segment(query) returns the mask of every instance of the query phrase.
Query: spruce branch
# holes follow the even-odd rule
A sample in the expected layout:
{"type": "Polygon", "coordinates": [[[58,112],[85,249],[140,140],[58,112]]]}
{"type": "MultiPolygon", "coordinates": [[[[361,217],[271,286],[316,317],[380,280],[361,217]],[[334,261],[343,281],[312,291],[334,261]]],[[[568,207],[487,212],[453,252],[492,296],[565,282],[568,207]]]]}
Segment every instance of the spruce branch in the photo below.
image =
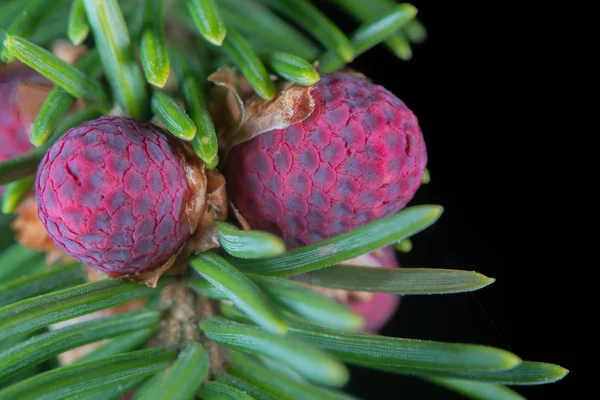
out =
{"type": "MultiPolygon", "coordinates": [[[[351,365],[382,372],[415,377],[474,399],[523,399],[511,386],[551,384],[564,378],[570,371],[556,364],[521,359],[517,353],[486,345],[391,337],[362,331],[366,319],[347,300],[382,295],[440,295],[481,290],[495,281],[475,271],[428,268],[375,268],[357,261],[391,245],[404,254],[412,249],[411,237],[433,225],[445,210],[441,205],[413,205],[340,234],[295,249],[287,245],[284,236],[252,228],[231,200],[232,181],[221,175],[231,155],[224,139],[223,119],[239,128],[253,116],[252,106],[264,112],[291,88],[310,92],[332,72],[344,70],[355,59],[381,43],[402,60],[411,60],[413,46],[425,42],[428,32],[412,4],[386,0],[334,0],[330,2],[355,23],[347,32],[314,2],[303,0],[59,0],[54,2],[7,0],[0,7],[0,79],[10,68],[29,68],[54,84],[32,123],[29,139],[33,149],[0,163],[0,185],[4,185],[0,218],[0,399],[28,398],[109,399],[129,395],[136,399],[201,399],[354,400],[345,390],[351,365]],[[172,143],[178,142],[201,160],[202,174],[185,177],[207,193],[199,216],[185,213],[194,245],[182,245],[157,274],[158,287],[147,287],[137,274],[114,276],[77,263],[47,262],[47,255],[15,243],[12,215],[35,198],[38,166],[59,138],[70,129],[97,118],[110,115],[162,125],[172,143]],[[66,62],[56,51],[56,39],[78,45],[86,54],[75,63],[66,62]],[[64,354],[92,344],[93,351],[65,362],[64,354]],[[216,84],[215,71],[228,66],[231,82],[216,84]],[[120,309],[134,300],[142,305],[134,311],[120,309]]],[[[150,185],[166,208],[176,197],[168,190],[170,161],[164,161],[150,185]]],[[[110,252],[140,234],[135,226],[97,251],[110,252]]],[[[168,212],[148,230],[166,232],[178,228],[162,222],[174,216],[168,212]]],[[[142,213],[141,189],[131,195],[141,222],[155,211],[142,213]]],[[[117,226],[130,216],[114,212],[107,224],[117,226]]],[[[141,243],[152,251],[171,240],[141,243]]],[[[416,182],[431,183],[429,172],[426,168],[416,182]]],[[[275,163],[270,146],[265,145],[266,163],[275,163]]],[[[142,159],[160,157],[153,145],[142,159]]],[[[325,122],[328,128],[345,114],[342,106],[339,115],[325,122]]],[[[367,122],[376,125],[380,116],[376,110],[367,122]]],[[[327,98],[339,95],[333,87],[327,98]]],[[[269,180],[257,172],[257,180],[269,180]]],[[[140,138],[127,136],[132,144],[140,138]]],[[[295,159],[294,168],[305,160],[295,159]]]]}

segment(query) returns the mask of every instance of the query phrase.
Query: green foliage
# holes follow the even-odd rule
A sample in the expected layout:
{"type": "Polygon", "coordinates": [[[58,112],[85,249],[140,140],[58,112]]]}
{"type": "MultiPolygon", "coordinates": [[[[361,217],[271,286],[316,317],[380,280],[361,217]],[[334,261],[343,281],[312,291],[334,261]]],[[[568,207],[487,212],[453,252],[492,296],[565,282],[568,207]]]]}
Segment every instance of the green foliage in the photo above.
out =
{"type": "Polygon", "coordinates": [[[153,378],[136,394],[135,399],[144,400],[160,400],[168,398],[174,400],[185,400],[191,398],[203,384],[209,369],[209,361],[207,353],[199,343],[191,343],[186,346],[180,351],[177,359],[167,371],[162,372],[153,378]]]}
{"type": "Polygon", "coordinates": [[[139,378],[148,377],[164,369],[173,361],[177,354],[175,351],[168,351],[156,348],[127,353],[92,361],[63,367],[39,374],[35,376],[12,385],[0,391],[0,400],[27,399],[57,399],[86,393],[92,391],[109,389],[115,385],[139,378]]]}
{"type": "Polygon", "coordinates": [[[317,54],[319,50],[306,36],[284,20],[270,9],[259,2],[252,1],[242,2],[235,0],[220,0],[221,11],[227,23],[248,37],[256,39],[264,43],[270,48],[276,51],[288,51],[292,50],[296,55],[305,59],[312,60],[317,54]]]}
{"type": "MultiPolygon", "coordinates": [[[[75,98],[67,91],[58,85],[50,92],[38,114],[32,129],[30,139],[31,143],[38,147],[46,143],[56,128],[61,119],[65,116],[75,101],[75,98]]],[[[76,67],[84,73],[96,78],[102,71],[97,51],[93,50],[86,54],[77,62],[76,67]]]]}
{"type": "Polygon", "coordinates": [[[200,327],[208,338],[227,347],[256,355],[262,355],[282,363],[314,383],[335,387],[340,387],[347,383],[349,376],[348,371],[344,365],[329,354],[312,345],[290,337],[284,337],[267,332],[257,327],[230,321],[221,317],[215,317],[201,322],[200,327]]]}
{"type": "Polygon", "coordinates": [[[21,246],[17,244],[13,244],[4,250],[0,255],[0,281],[3,285],[14,279],[22,277],[36,272],[43,263],[44,254],[21,246]]]}
{"type": "Polygon", "coordinates": [[[244,391],[223,382],[216,381],[212,381],[202,386],[198,394],[201,399],[206,400],[253,400],[254,398],[244,392],[244,391]]]}
{"type": "Polygon", "coordinates": [[[110,316],[80,323],[37,335],[10,348],[0,354],[0,358],[3,362],[0,368],[0,382],[22,371],[63,352],[88,343],[92,343],[101,339],[110,338],[142,329],[157,329],[160,315],[157,311],[146,311],[126,313],[121,315],[110,316]]]}
{"type": "MultiPolygon", "coordinates": [[[[350,39],[355,52],[355,57],[360,55],[385,40],[395,35],[400,28],[413,20],[417,12],[416,8],[409,4],[403,4],[398,6],[393,10],[380,17],[364,22],[352,35],[350,39]]],[[[337,70],[344,65],[344,61],[340,56],[331,50],[320,57],[321,71],[328,72],[337,70]]]]}
{"type": "Polygon", "coordinates": [[[374,269],[369,267],[339,265],[315,271],[310,276],[310,283],[320,286],[339,289],[386,293],[393,293],[405,295],[442,294],[466,292],[478,290],[494,282],[494,280],[476,272],[456,270],[427,268],[403,268],[399,269],[385,268],[374,269]]]}
{"type": "Polygon", "coordinates": [[[60,59],[45,49],[35,44],[20,36],[5,34],[4,43],[5,48],[15,57],[53,82],[75,97],[80,98],[98,106],[104,110],[108,109],[109,100],[105,90],[98,82],[77,68],[60,59]]]}
{"type": "Polygon", "coordinates": [[[219,243],[226,252],[235,257],[245,259],[260,259],[272,256],[276,256],[285,252],[285,244],[281,239],[269,233],[253,230],[247,231],[238,229],[234,225],[222,221],[218,221],[217,226],[219,230],[219,243]]]}
{"type": "Polygon", "coordinates": [[[216,167],[219,161],[218,152],[218,142],[214,124],[207,106],[204,93],[204,88],[199,82],[198,75],[202,75],[197,71],[194,71],[193,64],[189,61],[187,56],[181,47],[173,47],[171,50],[171,57],[174,61],[174,71],[178,82],[178,86],[184,101],[186,109],[197,129],[196,134],[192,140],[193,147],[195,152],[205,163],[208,169],[212,169],[216,167]]]}
{"type": "Polygon", "coordinates": [[[281,13],[294,21],[312,35],[327,48],[333,50],[346,62],[351,62],[354,58],[354,49],[349,40],[341,29],[334,24],[326,15],[308,0],[267,0],[268,4],[281,13]]]}
{"type": "Polygon", "coordinates": [[[251,278],[277,303],[281,305],[288,310],[306,318],[322,326],[344,330],[349,330],[353,331],[358,330],[363,326],[364,322],[362,317],[348,308],[319,294],[312,290],[290,280],[274,277],[252,276],[251,278]]]}
{"type": "Polygon", "coordinates": [[[177,103],[174,99],[162,91],[157,90],[153,92],[151,102],[151,109],[154,114],[164,125],[168,132],[181,139],[186,141],[190,141],[195,137],[197,129],[194,123],[181,107],[177,103]]]}
{"type": "Polygon", "coordinates": [[[270,67],[280,76],[284,79],[305,86],[312,86],[320,80],[320,77],[317,71],[305,60],[292,54],[281,52],[274,52],[270,54],[268,59],[270,67]]]}
{"type": "Polygon", "coordinates": [[[296,324],[290,328],[290,332],[293,336],[326,350],[347,362],[368,367],[394,370],[394,368],[409,370],[419,374],[426,374],[435,371],[499,371],[516,367],[521,361],[516,355],[504,350],[486,346],[399,338],[357,333],[352,333],[321,329],[308,325],[296,324]]]}
{"type": "Polygon", "coordinates": [[[26,275],[16,279],[7,282],[0,285],[0,307],[30,297],[35,296],[78,284],[84,283],[84,274],[80,264],[75,263],[68,264],[57,266],[49,270],[45,270],[35,273],[26,275]]]}
{"type": "Polygon", "coordinates": [[[164,0],[149,0],[144,3],[142,40],[140,46],[140,53],[141,63],[148,83],[161,88],[166,84],[170,71],[170,62],[165,37],[164,27],[163,23],[164,19],[164,0]]]}
{"type": "Polygon", "coordinates": [[[227,29],[220,15],[219,9],[217,7],[214,0],[186,0],[189,12],[198,30],[207,41],[217,46],[221,46],[227,34],[227,29]]]}
{"type": "MultiPolygon", "coordinates": [[[[300,274],[303,282],[329,289],[408,295],[438,295],[476,291],[495,281],[474,271],[427,268],[390,269],[340,265],[346,261],[389,245],[407,253],[413,247],[410,238],[434,224],[444,211],[441,205],[413,205],[390,216],[329,239],[289,251],[280,238],[266,232],[239,229],[230,221],[218,221],[213,241],[219,248],[190,256],[185,274],[174,277],[164,274],[155,289],[126,279],[103,278],[87,284],[81,264],[47,265],[44,254],[16,245],[10,224],[14,215],[0,216],[0,399],[117,399],[135,390],[134,399],[163,399],[354,400],[341,389],[349,381],[349,364],[387,373],[413,376],[473,399],[523,399],[511,386],[548,384],[564,378],[570,371],[555,364],[529,361],[503,349],[478,344],[438,342],[361,333],[362,318],[346,306],[295,281],[300,274]],[[148,300],[139,310],[98,317],[90,314],[143,298],[148,300]],[[59,365],[57,355],[91,343],[95,349],[69,365],[59,365]]],[[[387,0],[333,0],[329,2],[348,15],[355,25],[346,33],[315,2],[294,0],[183,0],[173,3],[162,0],[58,0],[49,5],[44,1],[5,0],[0,7],[1,51],[4,61],[19,60],[54,83],[34,122],[30,139],[35,146],[27,155],[0,163],[0,186],[5,184],[1,211],[11,214],[30,193],[39,162],[49,149],[68,129],[104,114],[115,113],[146,121],[157,118],[173,136],[188,142],[209,170],[219,167],[219,131],[213,118],[209,75],[224,66],[233,66],[260,98],[271,101],[277,94],[277,84],[285,80],[309,87],[319,81],[321,73],[338,70],[380,44],[404,61],[413,57],[413,46],[424,42],[428,33],[414,5],[387,0]],[[73,66],[51,53],[52,40],[60,38],[88,46],[91,50],[73,66]],[[77,100],[85,107],[72,111],[77,100]]],[[[424,173],[422,184],[430,183],[429,170],[424,173]]]]}
{"type": "Polygon", "coordinates": [[[6,186],[1,202],[1,209],[2,213],[7,214],[12,213],[26,196],[30,193],[34,185],[34,176],[30,176],[10,183],[6,186]]]}
{"type": "Polygon", "coordinates": [[[242,35],[230,27],[228,33],[222,45],[224,51],[233,61],[237,67],[241,70],[256,93],[265,100],[271,100],[275,95],[275,86],[269,75],[267,70],[263,63],[252,48],[246,39],[242,35]]]}
{"type": "MultiPolygon", "coordinates": [[[[484,372],[479,371],[475,373],[463,372],[457,370],[442,374],[439,376],[467,380],[482,381],[500,384],[513,385],[535,385],[551,383],[562,379],[569,371],[557,365],[547,363],[524,361],[514,368],[502,371],[484,372]]],[[[431,375],[436,377],[436,374],[431,375]]]]}
{"type": "Polygon", "coordinates": [[[245,389],[251,394],[257,398],[277,399],[286,400],[349,400],[353,398],[329,388],[312,384],[304,380],[300,381],[291,378],[287,375],[279,371],[269,370],[269,374],[265,374],[265,365],[254,359],[250,356],[236,351],[228,351],[231,362],[227,367],[227,372],[234,378],[228,381],[228,383],[241,389],[245,389]]]}
{"type": "Polygon", "coordinates": [[[88,314],[92,312],[115,306],[151,294],[153,289],[123,280],[104,280],[80,285],[46,294],[25,299],[0,308],[0,341],[12,335],[32,332],[52,324],[88,314]]]}
{"type": "Polygon", "coordinates": [[[90,30],[90,27],[85,12],[84,0],[73,0],[70,11],[67,32],[68,37],[74,45],[79,45],[84,42],[88,35],[90,30]]]}
{"type": "Polygon", "coordinates": [[[406,208],[395,214],[370,223],[346,233],[306,246],[301,247],[287,252],[283,255],[259,260],[246,260],[236,259],[232,260],[233,264],[245,272],[264,275],[283,276],[291,276],[331,266],[373,251],[418,233],[432,224],[442,215],[443,207],[435,205],[420,205],[406,208]]]}
{"type": "MultiPolygon", "coordinates": [[[[59,2],[54,2],[48,10],[48,4],[43,0],[29,0],[15,17],[11,24],[7,28],[7,33],[12,35],[27,36],[31,34],[39,24],[43,21],[44,17],[59,2]]],[[[0,60],[5,61],[12,61],[14,55],[6,49],[6,45],[0,42],[0,60]]]]}
{"type": "Polygon", "coordinates": [[[105,73],[110,85],[117,104],[129,115],[136,118],[142,118],[147,117],[149,110],[149,102],[148,93],[140,66],[136,62],[130,36],[121,10],[117,0],[84,0],[86,12],[105,73]]]}
{"type": "Polygon", "coordinates": [[[224,259],[213,253],[204,253],[193,259],[191,262],[192,267],[201,275],[216,287],[251,319],[269,331],[279,334],[284,334],[288,328],[267,300],[256,284],[251,281],[246,275],[236,269],[224,259]]]}
{"type": "Polygon", "coordinates": [[[467,398],[475,400],[525,400],[525,398],[513,390],[503,385],[493,384],[482,382],[455,379],[439,378],[430,378],[429,381],[436,384],[461,394],[467,398]]]}

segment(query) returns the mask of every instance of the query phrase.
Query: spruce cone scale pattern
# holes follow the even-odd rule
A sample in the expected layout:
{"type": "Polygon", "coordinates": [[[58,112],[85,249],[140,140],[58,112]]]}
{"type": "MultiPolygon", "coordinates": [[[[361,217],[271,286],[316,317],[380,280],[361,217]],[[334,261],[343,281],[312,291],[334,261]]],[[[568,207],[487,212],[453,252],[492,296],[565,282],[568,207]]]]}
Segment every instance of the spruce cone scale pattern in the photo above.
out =
{"type": "Polygon", "coordinates": [[[115,117],[100,117],[70,130],[55,143],[41,162],[36,181],[38,215],[56,246],[86,265],[106,272],[134,274],[155,268],[171,257],[190,235],[190,227],[185,216],[185,205],[189,195],[185,172],[179,155],[171,146],[165,134],[158,127],[127,118],[115,117]]]}
{"type": "Polygon", "coordinates": [[[311,89],[316,105],[310,118],[286,128],[269,131],[232,148],[225,170],[231,198],[253,229],[267,230],[282,237],[290,248],[299,247],[337,235],[396,212],[409,202],[420,185],[427,158],[425,144],[416,118],[403,102],[382,86],[373,84],[358,76],[346,73],[322,74],[321,80],[311,89]]]}

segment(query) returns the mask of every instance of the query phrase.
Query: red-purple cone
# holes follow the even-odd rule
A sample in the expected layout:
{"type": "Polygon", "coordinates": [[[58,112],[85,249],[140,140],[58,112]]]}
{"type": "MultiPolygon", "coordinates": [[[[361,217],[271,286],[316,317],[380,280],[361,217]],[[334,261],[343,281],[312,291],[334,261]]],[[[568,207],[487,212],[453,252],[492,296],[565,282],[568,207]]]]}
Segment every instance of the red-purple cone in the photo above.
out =
{"type": "Polygon", "coordinates": [[[310,89],[316,105],[312,114],[304,121],[285,128],[268,131],[234,147],[229,155],[225,169],[230,199],[254,229],[266,230],[282,237],[289,248],[299,247],[337,235],[396,212],[410,201],[419,187],[427,160],[426,147],[417,119],[401,100],[383,87],[351,74],[332,73],[321,75],[321,80],[310,89]]]}
{"type": "Polygon", "coordinates": [[[6,161],[13,158],[21,156],[27,153],[32,147],[27,134],[25,123],[21,117],[18,107],[19,97],[17,91],[17,84],[21,81],[33,76],[31,70],[24,68],[4,68],[0,70],[0,162],[6,161]]]}
{"type": "Polygon", "coordinates": [[[176,253],[190,235],[191,227],[185,213],[186,203],[190,195],[182,158],[173,147],[166,133],[154,125],[127,118],[105,116],[84,123],[70,130],[53,145],[41,162],[36,179],[36,195],[39,217],[55,245],[73,258],[92,268],[120,275],[139,273],[158,268],[176,253]]]}

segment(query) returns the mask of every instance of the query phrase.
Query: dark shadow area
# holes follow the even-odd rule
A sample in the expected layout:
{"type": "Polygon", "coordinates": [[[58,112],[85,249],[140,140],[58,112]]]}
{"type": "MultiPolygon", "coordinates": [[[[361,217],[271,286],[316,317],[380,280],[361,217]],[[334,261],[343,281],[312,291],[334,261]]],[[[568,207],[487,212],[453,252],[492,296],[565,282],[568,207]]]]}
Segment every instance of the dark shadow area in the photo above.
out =
{"type": "MultiPolygon", "coordinates": [[[[413,1],[430,34],[427,42],[414,48],[413,60],[406,62],[396,59],[381,45],[353,62],[352,66],[400,97],[419,118],[428,149],[431,184],[421,187],[411,204],[437,203],[445,206],[445,212],[436,225],[413,237],[413,251],[409,254],[400,254],[401,265],[409,267],[430,267],[475,270],[496,279],[494,284],[474,293],[440,296],[406,296],[396,316],[381,333],[392,336],[485,344],[511,350],[524,359],[559,364],[572,372],[562,382],[540,386],[513,387],[528,399],[568,398],[575,392],[578,369],[572,342],[575,321],[573,289],[575,278],[558,272],[567,264],[567,244],[557,231],[561,217],[549,210],[558,193],[555,152],[561,144],[547,140],[559,127],[549,122],[550,108],[531,107],[531,102],[547,101],[532,81],[535,73],[520,57],[532,50],[525,39],[522,50],[509,34],[519,31],[520,18],[510,21],[501,18],[497,4],[413,1]],[[549,150],[541,151],[542,139],[549,150]]],[[[415,379],[354,368],[350,391],[364,399],[461,399],[449,391],[415,379]]],[[[330,15],[350,31],[355,24],[338,11],[330,10],[330,15]]]]}

